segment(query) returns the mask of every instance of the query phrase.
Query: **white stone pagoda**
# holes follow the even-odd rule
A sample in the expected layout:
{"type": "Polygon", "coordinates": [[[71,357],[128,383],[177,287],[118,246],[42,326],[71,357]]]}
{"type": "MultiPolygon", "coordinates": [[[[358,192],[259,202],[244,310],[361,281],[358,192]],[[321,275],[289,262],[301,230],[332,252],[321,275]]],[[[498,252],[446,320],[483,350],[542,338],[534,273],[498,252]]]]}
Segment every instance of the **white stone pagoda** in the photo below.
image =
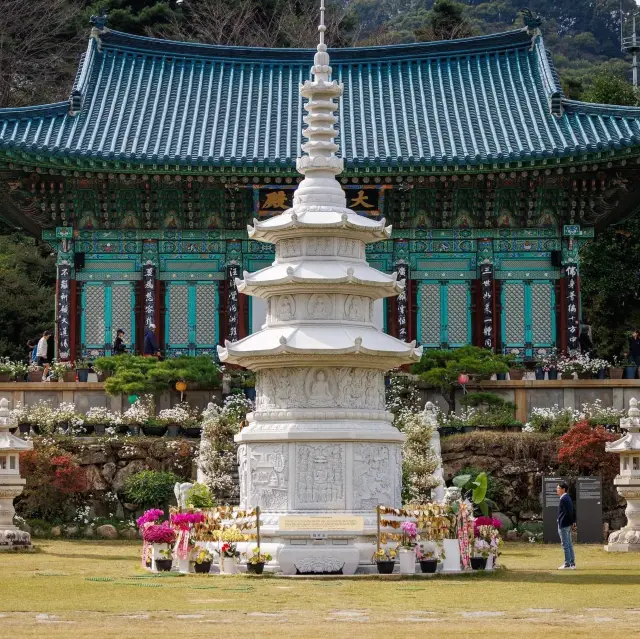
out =
{"type": "Polygon", "coordinates": [[[371,536],[375,531],[375,509],[378,504],[401,506],[401,447],[404,436],[392,425],[393,415],[385,410],[385,371],[420,359],[423,350],[379,331],[374,324],[374,301],[399,294],[403,287],[396,279],[367,265],[365,244],[388,239],[392,230],[385,223],[356,214],[346,206],[346,196],[336,177],[343,169],[343,160],[337,157],[336,101],[343,94],[343,85],[331,79],[330,60],[324,40],[324,5],[322,1],[320,39],[311,72],[314,78],[300,86],[301,95],[307,99],[303,151],[307,154],[297,159],[297,169],[304,177],[295,194],[292,208],[277,216],[248,227],[250,239],[276,244],[276,259],[272,265],[236,281],[239,292],[266,299],[267,315],[265,327],[244,339],[218,347],[220,360],[256,370],[256,406],[241,434],[237,435],[241,507],[261,507],[262,530],[283,571],[353,572],[359,563],[371,563],[371,536]],[[322,515],[362,515],[363,529],[355,534],[306,543],[305,535],[286,535],[280,528],[281,516],[322,515]]]}

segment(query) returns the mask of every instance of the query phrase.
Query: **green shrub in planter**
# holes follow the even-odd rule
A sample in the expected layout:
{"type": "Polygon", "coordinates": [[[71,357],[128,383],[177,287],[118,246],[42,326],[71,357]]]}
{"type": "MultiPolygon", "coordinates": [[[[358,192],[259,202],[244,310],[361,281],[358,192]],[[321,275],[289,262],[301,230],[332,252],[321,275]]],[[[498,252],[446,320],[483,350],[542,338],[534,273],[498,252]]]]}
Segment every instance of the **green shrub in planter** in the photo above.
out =
{"type": "Polygon", "coordinates": [[[215,504],[209,489],[205,484],[196,483],[187,491],[186,498],[186,506],[199,509],[213,508],[215,504]]]}
{"type": "Polygon", "coordinates": [[[134,474],[125,481],[124,488],[124,494],[127,500],[132,503],[145,508],[166,506],[174,495],[174,485],[182,480],[173,473],[169,472],[155,471],[147,470],[134,474]]]}

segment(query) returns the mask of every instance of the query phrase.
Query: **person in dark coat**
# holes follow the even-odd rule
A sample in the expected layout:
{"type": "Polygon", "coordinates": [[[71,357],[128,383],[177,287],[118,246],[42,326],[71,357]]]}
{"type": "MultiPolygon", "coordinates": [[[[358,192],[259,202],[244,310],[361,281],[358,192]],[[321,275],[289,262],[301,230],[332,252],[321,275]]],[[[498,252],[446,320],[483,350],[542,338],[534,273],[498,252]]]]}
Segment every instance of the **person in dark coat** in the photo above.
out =
{"type": "Polygon", "coordinates": [[[591,339],[589,335],[589,326],[583,326],[579,338],[579,342],[581,353],[589,355],[593,349],[593,344],[591,339]]]}
{"type": "Polygon", "coordinates": [[[638,329],[634,329],[632,336],[629,341],[629,356],[631,360],[633,360],[636,366],[640,366],[640,334],[638,329]]]}
{"type": "Polygon", "coordinates": [[[124,337],[125,331],[122,329],[118,329],[114,342],[113,347],[113,355],[120,355],[126,353],[126,346],[124,342],[124,337]]]}
{"type": "Polygon", "coordinates": [[[160,357],[160,352],[158,347],[157,340],[155,333],[155,324],[151,324],[145,328],[144,339],[144,343],[143,352],[144,356],[153,356],[160,357]]]}
{"type": "Polygon", "coordinates": [[[568,494],[568,484],[562,480],[557,486],[556,491],[560,498],[558,505],[558,528],[565,558],[564,564],[559,567],[559,569],[575,569],[575,557],[571,533],[576,520],[574,507],[571,498],[568,494]]]}

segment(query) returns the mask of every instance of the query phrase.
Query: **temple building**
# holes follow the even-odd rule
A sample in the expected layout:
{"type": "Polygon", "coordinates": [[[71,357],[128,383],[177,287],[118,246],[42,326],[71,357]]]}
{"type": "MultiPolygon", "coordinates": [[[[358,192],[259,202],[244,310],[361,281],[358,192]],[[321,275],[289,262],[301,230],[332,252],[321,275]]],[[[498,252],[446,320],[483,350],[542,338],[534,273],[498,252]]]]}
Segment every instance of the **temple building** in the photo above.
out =
{"type": "MultiPolygon", "coordinates": [[[[122,327],[133,350],[141,348],[144,325],[154,323],[165,355],[216,353],[216,344],[239,339],[260,328],[267,314],[264,300],[239,295],[234,282],[244,270],[254,272],[273,263],[273,246],[247,239],[246,226],[289,209],[299,180],[294,160],[301,154],[303,105],[298,86],[308,79],[313,50],[211,46],[133,36],[108,29],[105,17],[97,17],[67,102],[0,110],[0,216],[4,223],[37,234],[57,251],[56,340],[60,360],[109,354],[116,330],[122,327]]],[[[351,210],[393,225],[392,237],[367,246],[366,258],[373,267],[407,281],[402,296],[376,302],[374,321],[391,335],[431,348],[475,344],[531,359],[552,348],[575,348],[581,322],[579,250],[599,226],[635,212],[640,195],[640,108],[588,104],[566,99],[536,20],[528,18],[526,28],[493,35],[441,42],[330,50],[334,78],[344,84],[338,140],[346,170],[340,176],[351,210]]]]}

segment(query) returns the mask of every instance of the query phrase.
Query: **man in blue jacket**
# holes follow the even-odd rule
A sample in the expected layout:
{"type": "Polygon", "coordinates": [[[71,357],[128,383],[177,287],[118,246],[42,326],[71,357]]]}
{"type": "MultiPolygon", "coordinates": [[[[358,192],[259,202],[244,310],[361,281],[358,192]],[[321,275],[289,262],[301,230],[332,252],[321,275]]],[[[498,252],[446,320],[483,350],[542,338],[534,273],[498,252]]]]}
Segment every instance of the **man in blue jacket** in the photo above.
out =
{"type": "Polygon", "coordinates": [[[574,507],[571,498],[568,494],[568,485],[565,481],[561,481],[557,486],[556,491],[560,498],[558,506],[558,527],[565,558],[564,564],[559,567],[559,569],[575,569],[575,557],[571,534],[573,525],[576,520],[574,507]]]}
{"type": "Polygon", "coordinates": [[[155,333],[155,328],[156,328],[154,324],[151,324],[145,328],[143,354],[146,356],[155,356],[159,358],[160,354],[155,333]]]}

